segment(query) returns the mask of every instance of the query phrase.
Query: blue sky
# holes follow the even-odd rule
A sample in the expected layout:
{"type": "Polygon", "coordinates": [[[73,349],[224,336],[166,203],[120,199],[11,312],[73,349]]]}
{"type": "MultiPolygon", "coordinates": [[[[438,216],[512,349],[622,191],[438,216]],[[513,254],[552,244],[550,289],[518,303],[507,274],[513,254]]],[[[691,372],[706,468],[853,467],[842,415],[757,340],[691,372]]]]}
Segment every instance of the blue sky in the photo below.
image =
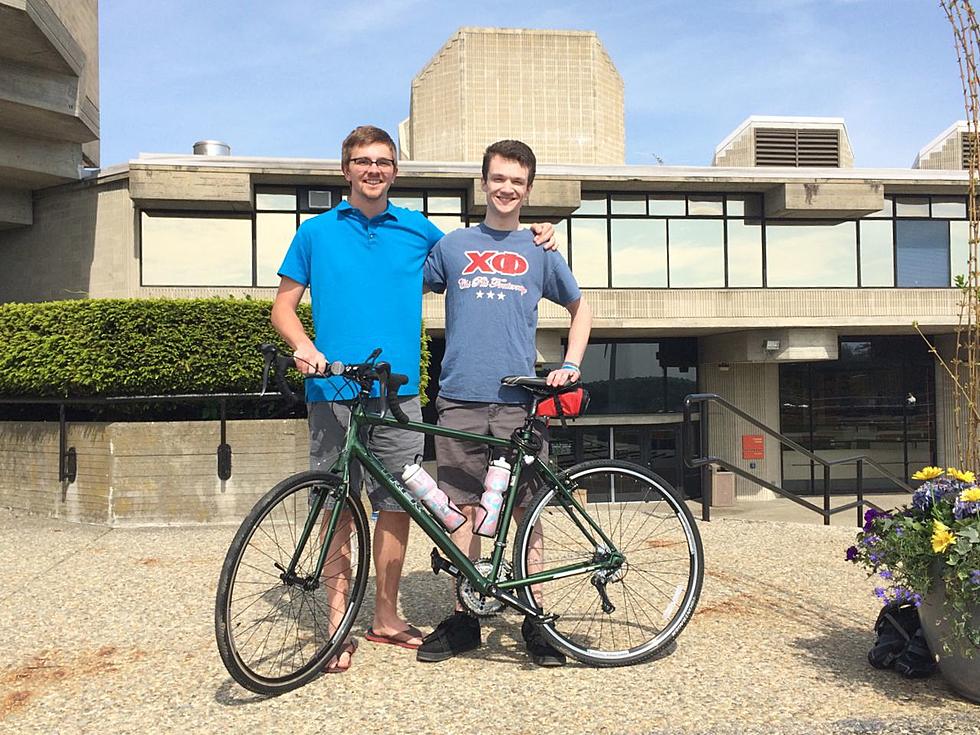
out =
{"type": "Polygon", "coordinates": [[[196,139],[215,138],[228,142],[236,155],[338,158],[341,139],[357,124],[373,123],[394,132],[409,111],[410,80],[460,26],[483,26],[595,30],[625,80],[627,163],[708,165],[716,145],[750,114],[844,116],[858,167],[908,167],[921,147],[965,113],[950,26],[937,0],[657,0],[642,2],[561,1],[474,3],[410,0],[359,2],[232,0],[104,0],[100,1],[101,133],[103,167],[135,158],[140,152],[189,152],[196,139]]]}

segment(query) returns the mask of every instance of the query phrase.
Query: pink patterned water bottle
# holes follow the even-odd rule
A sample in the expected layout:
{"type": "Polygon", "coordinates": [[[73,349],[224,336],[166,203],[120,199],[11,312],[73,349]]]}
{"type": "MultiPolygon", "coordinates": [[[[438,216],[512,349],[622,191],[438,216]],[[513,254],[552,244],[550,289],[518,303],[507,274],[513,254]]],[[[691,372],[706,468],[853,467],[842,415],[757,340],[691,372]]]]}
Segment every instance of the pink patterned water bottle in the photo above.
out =
{"type": "Polygon", "coordinates": [[[465,522],[466,518],[455,504],[439,489],[435,480],[417,463],[404,466],[402,480],[406,487],[434,516],[449,532],[454,532],[465,522]]]}
{"type": "Polygon", "coordinates": [[[479,535],[493,537],[496,533],[503,501],[503,495],[508,486],[512,466],[503,458],[499,458],[490,463],[484,482],[484,491],[482,495],[480,505],[476,512],[474,531],[479,535]]]}

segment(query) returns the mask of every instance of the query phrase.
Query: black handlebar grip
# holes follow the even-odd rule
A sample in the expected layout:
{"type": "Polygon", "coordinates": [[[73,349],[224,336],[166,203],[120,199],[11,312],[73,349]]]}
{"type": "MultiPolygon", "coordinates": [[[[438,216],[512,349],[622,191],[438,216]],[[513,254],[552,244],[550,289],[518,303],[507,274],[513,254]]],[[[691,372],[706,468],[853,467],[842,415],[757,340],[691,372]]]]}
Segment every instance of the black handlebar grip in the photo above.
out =
{"type": "Polygon", "coordinates": [[[276,360],[275,379],[280,392],[293,403],[301,401],[290,387],[286,379],[286,372],[288,368],[294,364],[293,358],[285,355],[277,355],[276,360]]]}
{"type": "Polygon", "coordinates": [[[388,378],[387,385],[388,404],[392,414],[399,423],[407,423],[411,420],[404,412],[399,404],[394,400],[397,396],[399,388],[408,383],[408,376],[396,373],[391,373],[388,378]]]}

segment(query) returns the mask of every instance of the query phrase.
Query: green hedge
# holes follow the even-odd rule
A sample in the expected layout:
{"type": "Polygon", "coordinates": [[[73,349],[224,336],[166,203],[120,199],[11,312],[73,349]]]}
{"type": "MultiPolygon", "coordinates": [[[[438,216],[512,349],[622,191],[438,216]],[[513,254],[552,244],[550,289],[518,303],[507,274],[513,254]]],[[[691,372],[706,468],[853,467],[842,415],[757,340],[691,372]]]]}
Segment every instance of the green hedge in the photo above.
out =
{"type": "MultiPolygon", "coordinates": [[[[0,396],[76,397],[196,393],[252,392],[260,388],[262,360],[255,347],[262,342],[273,342],[286,349],[270,323],[271,301],[210,298],[182,300],[146,299],[79,300],[22,304],[0,304],[0,396]]],[[[308,304],[299,308],[300,318],[312,336],[312,321],[308,304]]],[[[423,339],[423,366],[428,364],[427,339],[423,339]]],[[[424,368],[422,382],[428,382],[424,368]]]]}

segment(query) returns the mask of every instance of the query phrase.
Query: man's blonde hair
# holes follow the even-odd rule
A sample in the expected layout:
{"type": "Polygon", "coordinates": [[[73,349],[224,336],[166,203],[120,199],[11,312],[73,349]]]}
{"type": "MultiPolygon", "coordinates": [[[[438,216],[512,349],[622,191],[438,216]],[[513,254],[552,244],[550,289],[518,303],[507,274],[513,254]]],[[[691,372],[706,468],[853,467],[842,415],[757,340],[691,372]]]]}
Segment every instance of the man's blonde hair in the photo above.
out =
{"type": "Polygon", "coordinates": [[[345,138],[342,144],[342,169],[346,171],[349,167],[353,149],[359,147],[370,145],[376,143],[382,143],[390,147],[392,159],[397,163],[397,151],[394,141],[386,131],[377,127],[369,125],[364,125],[356,128],[345,138]]]}

